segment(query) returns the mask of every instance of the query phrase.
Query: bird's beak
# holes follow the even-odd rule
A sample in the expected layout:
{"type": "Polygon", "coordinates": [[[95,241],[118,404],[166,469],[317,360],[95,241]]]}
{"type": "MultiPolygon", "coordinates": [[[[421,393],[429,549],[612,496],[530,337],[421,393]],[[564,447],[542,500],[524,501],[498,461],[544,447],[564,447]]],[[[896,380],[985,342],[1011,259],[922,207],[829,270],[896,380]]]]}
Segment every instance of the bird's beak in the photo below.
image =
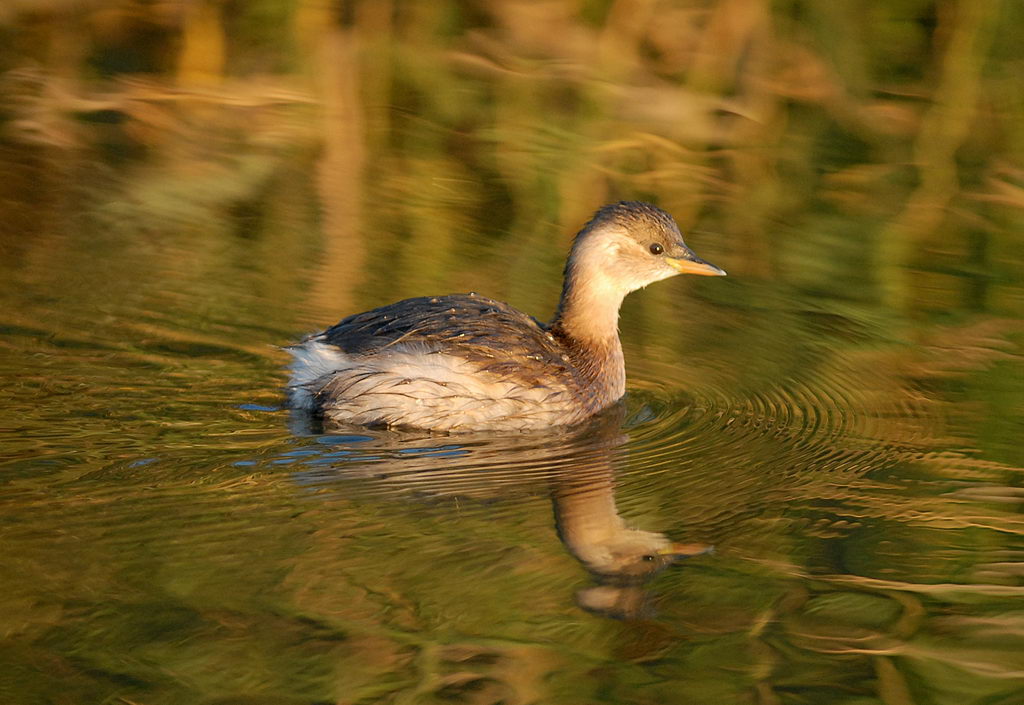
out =
{"type": "Polygon", "coordinates": [[[670,544],[658,550],[658,554],[672,558],[674,560],[678,560],[715,552],[713,545],[694,543],[685,544],[677,543],[670,543],[670,544]]]}
{"type": "Polygon", "coordinates": [[[681,273],[708,276],[726,276],[726,271],[700,258],[689,248],[684,245],[680,245],[676,251],[679,256],[669,256],[664,259],[669,265],[681,273]]]}

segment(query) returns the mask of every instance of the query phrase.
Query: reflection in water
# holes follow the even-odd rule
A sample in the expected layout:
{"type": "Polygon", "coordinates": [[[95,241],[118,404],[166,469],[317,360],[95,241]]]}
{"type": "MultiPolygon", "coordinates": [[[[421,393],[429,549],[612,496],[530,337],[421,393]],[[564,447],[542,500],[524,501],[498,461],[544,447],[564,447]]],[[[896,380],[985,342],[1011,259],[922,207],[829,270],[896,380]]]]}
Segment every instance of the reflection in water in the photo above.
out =
{"type": "MultiPolygon", "coordinates": [[[[323,455],[316,471],[298,473],[300,483],[321,483],[363,477],[373,478],[380,494],[411,494],[421,499],[461,496],[499,500],[504,495],[541,490],[550,494],[558,534],[572,555],[576,557],[599,584],[577,594],[580,605],[590,611],[621,617],[638,617],[644,613],[644,585],[659,572],[682,559],[710,552],[711,545],[695,543],[675,543],[663,534],[629,527],[616,508],[614,489],[615,465],[628,438],[622,429],[626,408],[621,402],[582,425],[547,432],[515,435],[484,433],[432,437],[423,433],[392,431],[371,436],[347,435],[331,436],[331,451],[323,455]],[[391,461],[384,471],[373,465],[360,470],[360,466],[385,456],[391,461]],[[370,440],[370,448],[359,447],[370,440]]],[[[289,424],[296,433],[309,436],[320,430],[318,420],[307,412],[293,411],[289,424]]],[[[344,429],[332,424],[332,435],[344,429]]],[[[353,427],[354,434],[365,433],[365,429],[353,427]]]]}
{"type": "Polygon", "coordinates": [[[243,705],[274,703],[635,703],[639,705],[1017,705],[1022,701],[1024,392],[1022,255],[1024,104],[1020,99],[1022,2],[523,1],[0,1],[0,629],[0,702],[243,705]],[[677,217],[696,249],[733,275],[714,282],[677,279],[629,297],[620,319],[629,371],[626,420],[586,434],[500,438],[288,433],[278,407],[284,354],[276,347],[344,314],[435,291],[477,291],[535,315],[553,308],[569,233],[599,205],[623,198],[653,200],[677,217]],[[716,551],[644,581],[662,561],[644,561],[636,542],[665,550],[663,540],[714,544],[716,551]]]}
{"type": "Polygon", "coordinates": [[[645,614],[643,585],[662,570],[682,559],[709,552],[710,545],[673,543],[664,534],[627,527],[615,506],[613,476],[610,461],[607,474],[598,472],[589,477],[561,477],[553,496],[559,534],[571,552],[594,574],[599,586],[580,591],[577,596],[580,605],[590,611],[621,617],[635,617],[645,614]]]}

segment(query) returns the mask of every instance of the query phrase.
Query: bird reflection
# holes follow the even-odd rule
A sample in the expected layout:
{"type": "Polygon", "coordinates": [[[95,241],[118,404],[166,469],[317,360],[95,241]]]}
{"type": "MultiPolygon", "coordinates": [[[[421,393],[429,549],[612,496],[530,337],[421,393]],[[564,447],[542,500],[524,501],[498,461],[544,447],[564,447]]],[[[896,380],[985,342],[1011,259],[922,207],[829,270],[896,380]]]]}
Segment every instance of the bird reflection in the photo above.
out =
{"type": "Polygon", "coordinates": [[[568,549],[588,570],[598,584],[577,592],[577,604],[589,611],[620,617],[638,617],[647,613],[645,584],[660,571],[682,559],[709,552],[710,546],[697,543],[675,543],[661,533],[627,527],[625,520],[618,514],[614,494],[614,476],[608,463],[608,472],[580,478],[569,476],[559,477],[554,485],[552,496],[559,535],[568,549]]]}
{"type": "MultiPolygon", "coordinates": [[[[330,479],[369,479],[380,494],[413,494],[422,498],[467,497],[485,501],[543,490],[552,499],[556,532],[567,549],[586,569],[595,583],[576,592],[577,605],[590,612],[625,619],[642,617],[650,614],[646,584],[661,571],[683,559],[712,551],[708,544],[675,542],[662,533],[631,527],[619,513],[615,501],[615,467],[628,436],[623,432],[625,405],[620,403],[583,425],[540,433],[507,434],[461,434],[456,437],[432,435],[427,432],[373,432],[351,429],[365,439],[356,455],[317,472],[330,474],[330,479]],[[360,457],[374,462],[359,463],[360,457]]],[[[321,432],[306,414],[296,413],[291,427],[299,436],[321,432]]],[[[334,434],[345,429],[330,428],[334,434]]]]}

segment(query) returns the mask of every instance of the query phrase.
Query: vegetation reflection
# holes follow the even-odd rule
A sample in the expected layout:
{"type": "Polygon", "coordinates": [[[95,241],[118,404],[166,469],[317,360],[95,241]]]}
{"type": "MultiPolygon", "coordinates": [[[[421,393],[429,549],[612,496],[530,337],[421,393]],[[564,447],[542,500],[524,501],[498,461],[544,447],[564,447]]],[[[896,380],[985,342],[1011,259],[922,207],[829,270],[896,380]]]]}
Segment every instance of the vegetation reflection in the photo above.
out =
{"type": "Polygon", "coordinates": [[[786,703],[1012,705],[1020,701],[1022,500],[1024,196],[1024,4],[1007,0],[541,0],[251,0],[6,0],[0,6],[0,419],[4,428],[0,701],[111,703],[485,702],[786,703]],[[625,420],[566,439],[404,439],[371,431],[357,439],[289,431],[278,407],[285,355],[275,347],[357,311],[409,296],[474,290],[536,315],[554,309],[568,240],[598,205],[622,198],[649,199],[674,214],[693,248],[731,273],[725,281],[674,280],[628,300],[621,319],[630,383],[625,420]],[[609,545],[636,540],[669,558],[713,544],[717,550],[660,573],[612,563],[609,545]]]}

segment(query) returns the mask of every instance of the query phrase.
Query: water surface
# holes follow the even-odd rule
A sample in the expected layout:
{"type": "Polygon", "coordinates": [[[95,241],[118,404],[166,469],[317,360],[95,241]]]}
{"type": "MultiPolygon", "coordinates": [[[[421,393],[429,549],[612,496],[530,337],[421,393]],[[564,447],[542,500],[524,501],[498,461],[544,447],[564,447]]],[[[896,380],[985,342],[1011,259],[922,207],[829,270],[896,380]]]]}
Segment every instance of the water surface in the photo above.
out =
{"type": "Polygon", "coordinates": [[[1023,336],[1021,117],[1008,76],[1021,65],[1009,5],[951,17],[879,9],[858,38],[834,32],[834,12],[666,3],[663,20],[628,23],[620,4],[591,3],[580,17],[556,3],[468,8],[453,1],[379,13],[372,2],[337,22],[300,4],[180,18],[93,11],[0,14],[11,43],[0,54],[0,376],[0,701],[15,703],[759,703],[1012,705],[1024,701],[1023,336]],[[731,272],[729,278],[676,278],[629,297],[620,322],[630,384],[625,402],[588,426],[536,434],[452,436],[319,427],[280,408],[285,344],[346,314],[409,296],[477,290],[547,319],[558,297],[562,262],[572,236],[596,206],[620,198],[652,199],[675,214],[695,251],[731,272]],[[696,554],[668,568],[665,559],[614,560],[597,550],[608,535],[649,543],[667,538],[696,554]],[[195,50],[220,35],[228,51],[195,50]],[[288,26],[294,47],[268,41],[288,26]],[[956,95],[982,96],[958,113],[956,95]]]}

